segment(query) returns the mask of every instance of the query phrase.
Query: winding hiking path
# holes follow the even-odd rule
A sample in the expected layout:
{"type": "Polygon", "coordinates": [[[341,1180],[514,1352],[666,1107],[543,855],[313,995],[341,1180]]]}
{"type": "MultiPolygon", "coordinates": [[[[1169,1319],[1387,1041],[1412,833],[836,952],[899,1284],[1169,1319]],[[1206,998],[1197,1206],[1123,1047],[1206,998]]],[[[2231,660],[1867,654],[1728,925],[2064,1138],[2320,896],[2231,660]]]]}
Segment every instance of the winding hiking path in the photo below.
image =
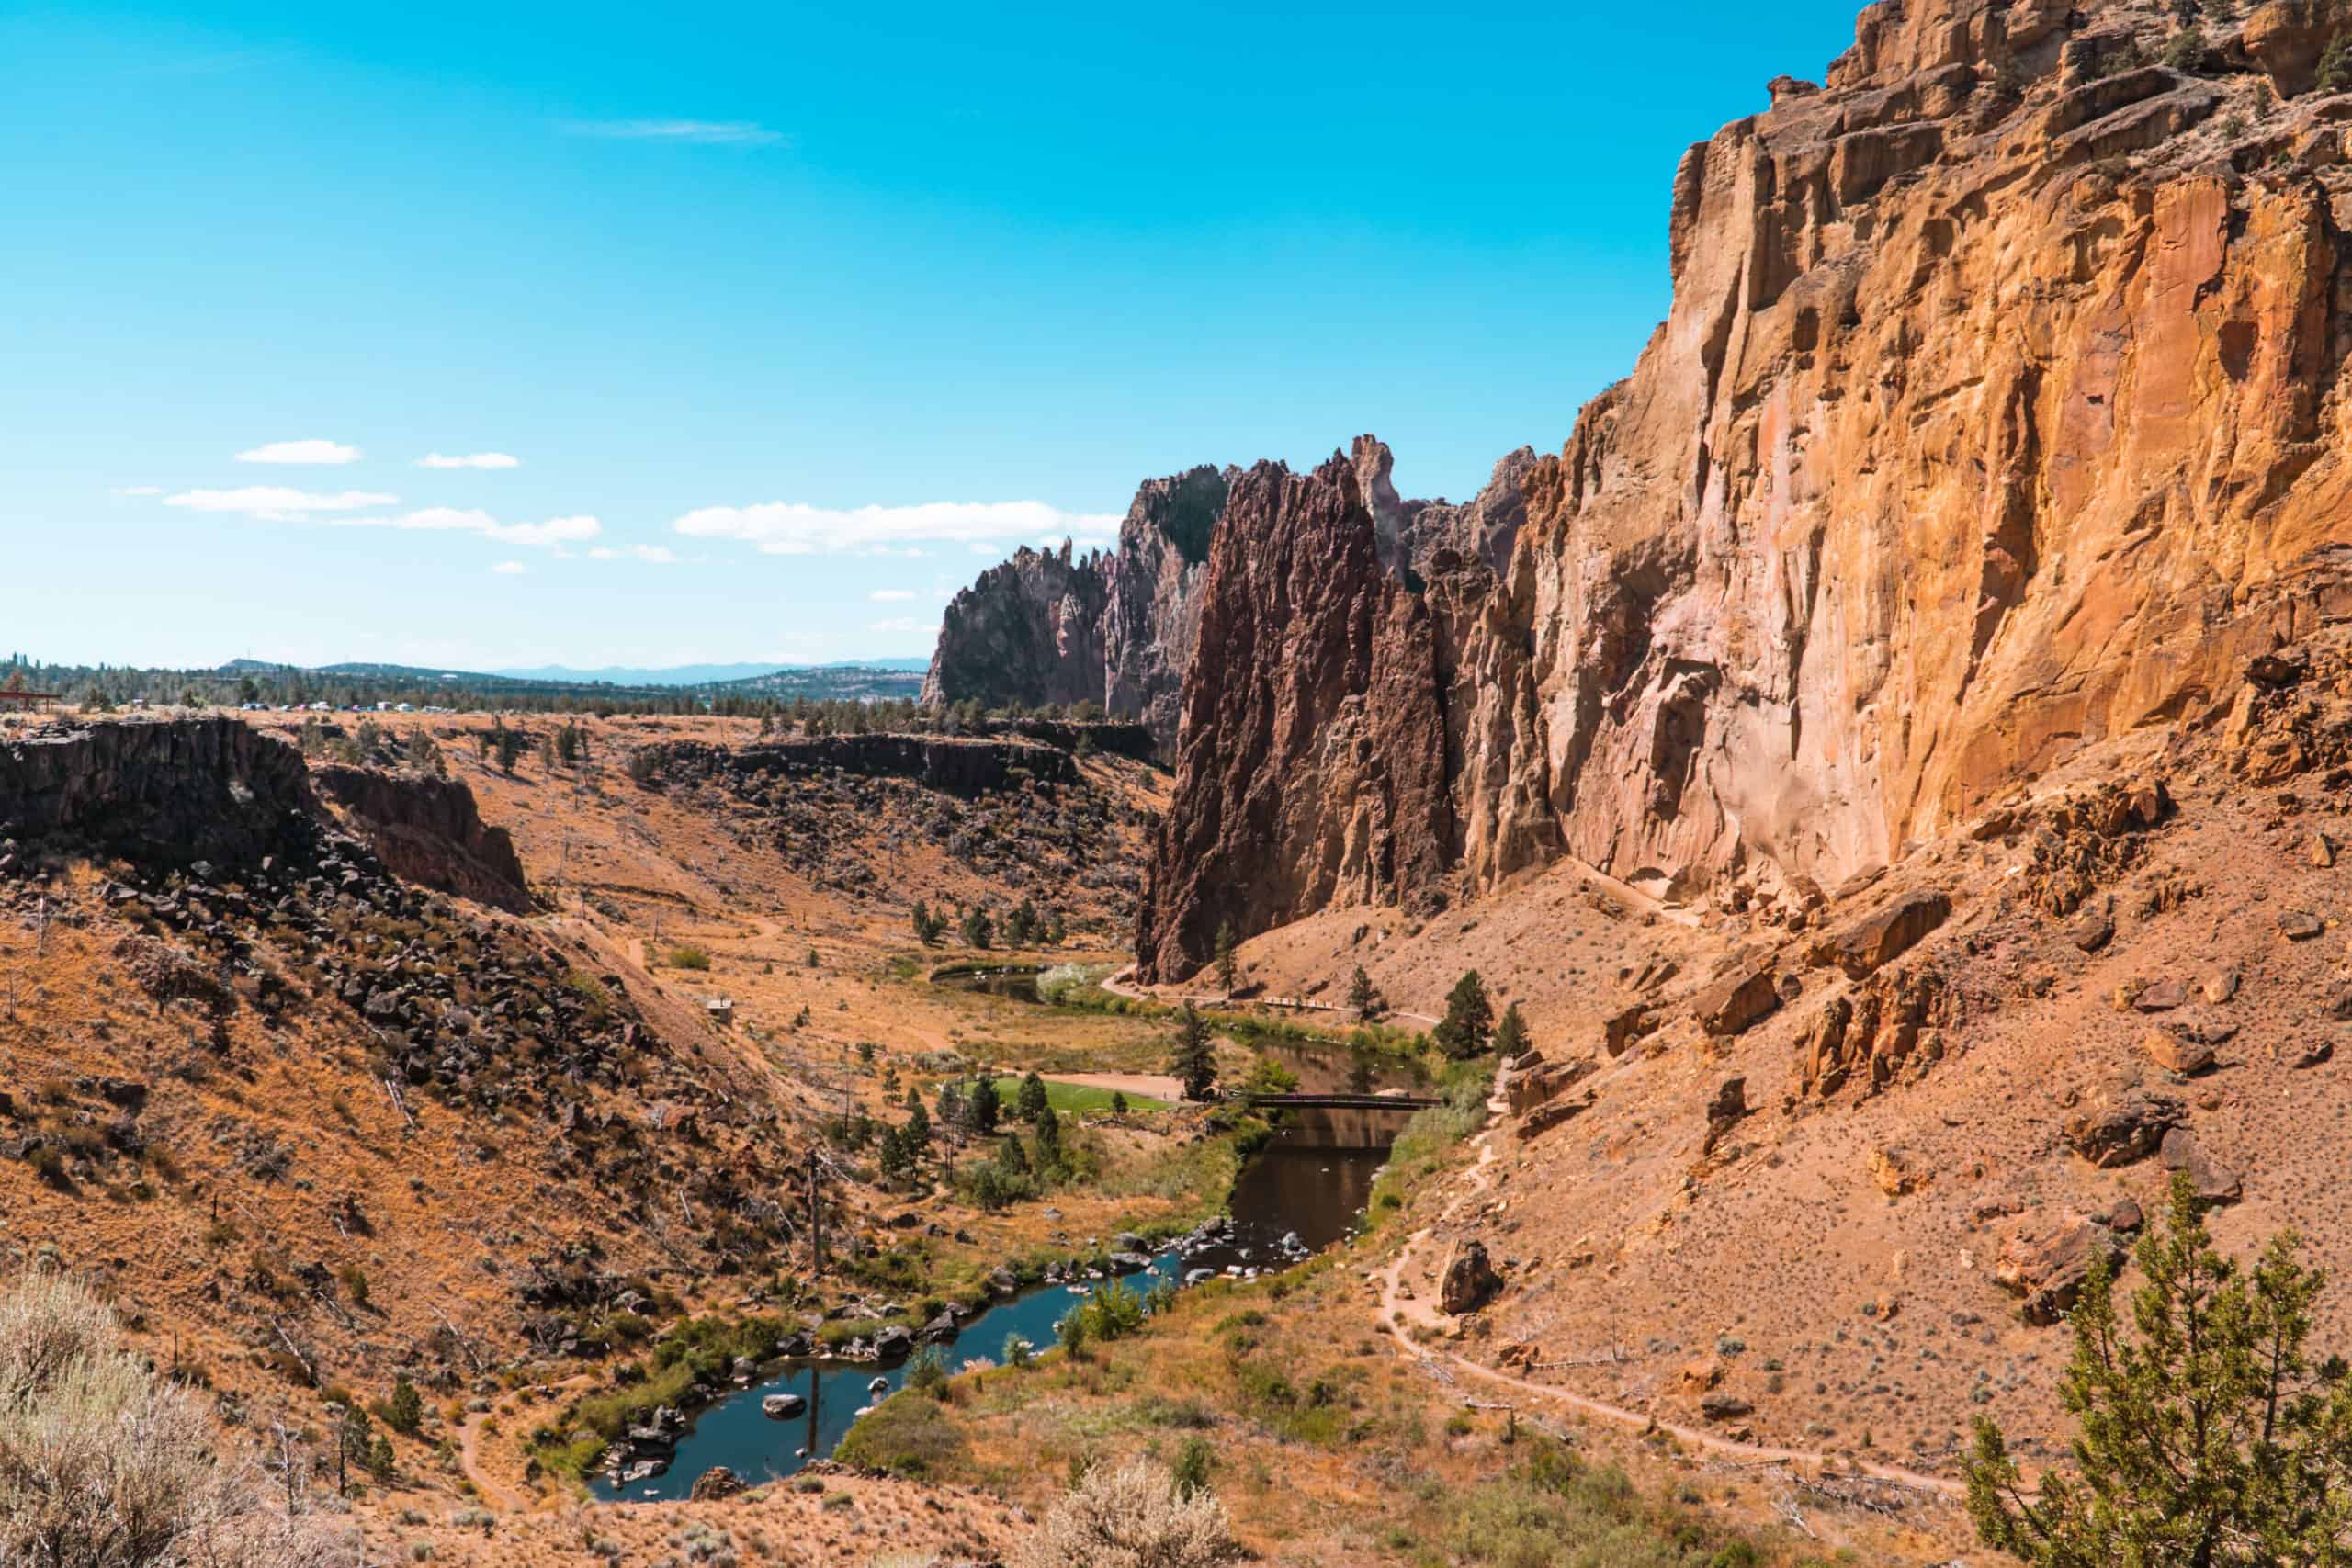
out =
{"type": "MultiPolygon", "coordinates": [[[[1704,1429],[1665,1421],[1648,1413],[1591,1398],[1504,1372],[1464,1356],[1416,1343],[1408,1331],[1414,1325],[1442,1331],[1445,1319],[1433,1304],[1405,1293],[1405,1271],[1435,1232],[1468,1203],[1485,1194],[1490,1182],[1488,1168],[1497,1158],[1498,1124],[1491,1123],[1473,1140],[1479,1147],[1478,1160],[1463,1174],[1465,1188],[1447,1202],[1433,1224],[1410,1234],[1394,1259],[1378,1275],[1381,1281],[1377,1325],[1408,1356],[1440,1361],[1481,1382],[1568,1408],[1585,1416],[1639,1431],[1658,1430],[1696,1450],[1759,1463],[1802,1463],[1826,1467],[1844,1463],[1825,1451],[1773,1447],[1738,1440],[1704,1429]]],[[[1951,1500],[1965,1496],[1965,1487],[1958,1482],[1883,1463],[1858,1461],[1849,1468],[1871,1478],[1927,1492],[1951,1500]]],[[[1509,1110],[1503,1095],[1504,1074],[1498,1071],[1495,1096],[1488,1102],[1489,1116],[1500,1118],[1509,1110]]]]}
{"type": "MultiPolygon", "coordinates": [[[[1249,998],[1238,1000],[1222,993],[1182,993],[1145,990],[1131,983],[1132,964],[1097,983],[1102,990],[1131,999],[1179,1004],[1189,1001],[1198,1006],[1246,1009],[1254,1006],[1291,1011],[1309,1011],[1353,1015],[1357,1010],[1339,1004],[1315,1002],[1295,998],[1249,998]]],[[[1433,1027],[1442,1021],[1434,1016],[1391,1009],[1382,1015],[1382,1021],[1393,1019],[1409,1020],[1433,1027]]]]}

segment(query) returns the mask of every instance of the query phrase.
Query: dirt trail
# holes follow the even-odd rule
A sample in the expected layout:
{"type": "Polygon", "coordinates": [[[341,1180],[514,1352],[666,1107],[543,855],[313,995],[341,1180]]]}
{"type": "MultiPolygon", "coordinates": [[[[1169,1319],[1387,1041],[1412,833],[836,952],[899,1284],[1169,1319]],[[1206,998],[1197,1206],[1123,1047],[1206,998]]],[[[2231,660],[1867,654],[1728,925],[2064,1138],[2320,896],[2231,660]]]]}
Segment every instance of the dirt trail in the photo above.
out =
{"type": "MultiPolygon", "coordinates": [[[[1603,1402],[1506,1373],[1462,1355],[1417,1344],[1408,1331],[1412,1325],[1442,1330],[1443,1318],[1433,1303],[1401,1294],[1406,1269],[1438,1228],[1471,1201],[1484,1195],[1489,1184],[1488,1168],[1497,1158],[1498,1124],[1493,1122],[1473,1141],[1480,1147],[1477,1161],[1463,1174],[1465,1187],[1446,1204],[1432,1225],[1412,1232],[1394,1260],[1380,1272],[1381,1289],[1376,1325],[1411,1357],[1440,1360],[1487,1383],[1568,1407],[1577,1413],[1634,1429],[1663,1431],[1688,1447],[1753,1462],[1792,1462],[1826,1466],[1841,1462],[1824,1451],[1772,1447],[1741,1441],[1706,1430],[1661,1420],[1648,1413],[1603,1402]]],[[[1870,1477],[1955,1499],[1965,1495],[1960,1483],[1891,1465],[1861,1461],[1854,1468],[1870,1477]]],[[[1495,1096],[1487,1102],[1490,1115],[1498,1119],[1509,1111],[1502,1091],[1506,1075],[1498,1071],[1495,1096]]]]}
{"type": "MultiPolygon", "coordinates": [[[[1179,993],[1138,988],[1128,980],[1133,972],[1132,965],[1099,982],[1101,988],[1113,994],[1134,999],[1176,1004],[1189,1001],[1200,1006],[1226,1008],[1259,1005],[1283,1010],[1353,1014],[1357,1010],[1339,1004],[1315,1002],[1297,998],[1250,998],[1239,1002],[1222,993],[1179,993]]],[[[1430,1015],[1392,1009],[1383,1015],[1384,1020],[1408,1020],[1434,1027],[1441,1020],[1430,1015]]]]}
{"type": "Polygon", "coordinates": [[[458,1455],[461,1473],[472,1483],[484,1505],[500,1513],[516,1512],[525,1506],[503,1484],[494,1480],[479,1463],[479,1438],[487,1416],[476,1415],[470,1416],[458,1430],[458,1455]]]}

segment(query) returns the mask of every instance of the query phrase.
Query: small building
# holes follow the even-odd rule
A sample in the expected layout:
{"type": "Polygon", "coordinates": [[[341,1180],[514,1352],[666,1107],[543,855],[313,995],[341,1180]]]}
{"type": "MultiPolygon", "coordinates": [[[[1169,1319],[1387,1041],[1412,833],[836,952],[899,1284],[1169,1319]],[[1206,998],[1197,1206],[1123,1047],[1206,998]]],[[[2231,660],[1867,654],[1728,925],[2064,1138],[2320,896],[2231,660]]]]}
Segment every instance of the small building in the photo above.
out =
{"type": "Polygon", "coordinates": [[[723,1028],[730,1026],[734,1017],[734,1003],[730,998],[708,998],[704,1000],[706,1011],[711,1021],[718,1026],[723,1028]]]}
{"type": "Polygon", "coordinates": [[[0,713],[40,713],[51,711],[62,699],[60,694],[20,689],[0,688],[0,713]]]}

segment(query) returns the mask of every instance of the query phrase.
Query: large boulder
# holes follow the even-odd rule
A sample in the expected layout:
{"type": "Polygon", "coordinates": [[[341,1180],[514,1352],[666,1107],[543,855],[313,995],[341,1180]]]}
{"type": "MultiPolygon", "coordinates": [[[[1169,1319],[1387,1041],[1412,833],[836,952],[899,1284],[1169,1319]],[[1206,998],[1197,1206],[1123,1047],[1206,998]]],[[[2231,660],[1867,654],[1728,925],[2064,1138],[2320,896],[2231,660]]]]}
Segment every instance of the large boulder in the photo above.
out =
{"type": "Polygon", "coordinates": [[[1777,966],[1770,954],[1736,963],[1724,976],[1698,994],[1691,1003],[1694,1016],[1705,1032],[1721,1038],[1737,1035],[1776,1010],[1781,1003],[1777,966]]]}
{"type": "Polygon", "coordinates": [[[2064,1131],[2068,1145],[2078,1155],[2103,1169],[2127,1165],[2156,1152],[2166,1132],[2184,1123],[2185,1109],[2177,1099],[2130,1086],[2112,1089],[2075,1111],[2065,1121],[2064,1131]]]}
{"type": "Polygon", "coordinates": [[[2073,1308],[2094,1263],[2103,1258],[2111,1265],[2120,1259],[2121,1249],[2109,1231],[2086,1218],[2076,1217],[2041,1232],[2020,1232],[2004,1244],[1996,1264],[1995,1280],[2023,1298],[2023,1314],[2030,1324],[2055,1323],[2073,1308]]]}
{"type": "Polygon", "coordinates": [[[1943,923],[1952,910],[1950,897],[1939,890],[1914,891],[1850,924],[1833,940],[1836,962],[1848,976],[1859,981],[1905,953],[1943,923]]]}
{"type": "Polygon", "coordinates": [[[1475,1238],[1460,1244],[1445,1269],[1442,1281],[1440,1305],[1445,1313],[1457,1315],[1477,1311],[1500,1289],[1503,1281],[1493,1267],[1483,1244],[1475,1238]]]}
{"type": "Polygon", "coordinates": [[[2238,1175],[2211,1158],[2190,1131],[2184,1127],[2175,1127],[2165,1134],[2159,1148],[2159,1163],[2169,1171],[2187,1172],[2199,1199],[2208,1203],[2235,1203],[2242,1195],[2242,1181],[2238,1175]]]}
{"type": "Polygon", "coordinates": [[[717,1502],[734,1496],[747,1490],[747,1483],[729,1468],[720,1465],[704,1472],[695,1482],[690,1492],[690,1500],[695,1502],[717,1502]]]}

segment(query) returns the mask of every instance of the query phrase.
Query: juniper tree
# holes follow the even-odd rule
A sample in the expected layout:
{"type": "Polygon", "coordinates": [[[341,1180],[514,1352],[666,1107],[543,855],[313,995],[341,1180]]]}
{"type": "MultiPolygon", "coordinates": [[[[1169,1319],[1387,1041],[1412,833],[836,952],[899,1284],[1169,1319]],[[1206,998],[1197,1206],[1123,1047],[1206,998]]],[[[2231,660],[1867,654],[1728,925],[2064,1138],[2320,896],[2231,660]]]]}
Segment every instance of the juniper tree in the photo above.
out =
{"type": "Polygon", "coordinates": [[[1435,1041],[1449,1057],[1459,1060],[1476,1056],[1486,1049],[1493,1028],[1493,1015],[1490,1002],[1477,970],[1465,971],[1448,996],[1446,1013],[1433,1032],[1435,1041]]]}
{"type": "Polygon", "coordinates": [[[1169,1070],[1181,1079],[1184,1098],[1204,1101],[1214,1090],[1216,1073],[1212,1039],[1208,1024],[1189,998],[1182,1006],[1175,1048],[1169,1070]]]}
{"type": "Polygon", "coordinates": [[[992,1134],[997,1129],[1001,1111],[1001,1098],[996,1085],[992,1068],[983,1067],[967,1099],[970,1123],[975,1131],[983,1135],[992,1134]]]}
{"type": "Polygon", "coordinates": [[[1034,1122],[1047,1109],[1049,1099],[1046,1084],[1036,1071],[1031,1070],[1021,1081],[1018,1091],[1017,1114],[1021,1120],[1034,1122]]]}
{"type": "Polygon", "coordinates": [[[1973,1453],[1963,1463],[1969,1512],[1984,1542],[2043,1568],[2344,1568],[2352,1559],[2352,1378],[2340,1357],[2314,1362],[2305,1350],[2324,1275],[2296,1261],[2301,1240],[2291,1229],[2276,1235],[2250,1270],[2223,1257],[2211,1242],[2190,1176],[2175,1174],[2165,1224],[2143,1237],[2134,1255],[2146,1281],[2132,1295],[2128,1333],[2115,1306],[2109,1260],[2098,1258],[2071,1317],[2075,1347],[2057,1386],[2062,1404],[2077,1420],[2072,1472],[2051,1470],[2030,1495],[1997,1424],[1979,1417],[1973,1453]]]}
{"type": "Polygon", "coordinates": [[[1518,1002],[1512,1001],[1506,1010],[1495,1031],[1493,1043],[1498,1054],[1506,1057],[1514,1057],[1523,1054],[1531,1047],[1532,1042],[1518,1002]]]}
{"type": "Polygon", "coordinates": [[[1058,1174],[1065,1167],[1066,1161],[1060,1139],[1058,1115],[1049,1108],[1041,1111],[1033,1122],[1036,1155],[1035,1165],[1042,1174],[1058,1174]]]}
{"type": "Polygon", "coordinates": [[[905,1105],[908,1114],[903,1134],[912,1154],[919,1156],[932,1140],[931,1118],[917,1087],[910,1084],[906,1089],[905,1105]]]}
{"type": "Polygon", "coordinates": [[[1365,969],[1360,964],[1353,969],[1347,996],[1348,1006],[1368,1022],[1375,1019],[1383,1010],[1382,999],[1365,969]]]}
{"type": "Polygon", "coordinates": [[[1234,990],[1238,982],[1237,935],[1232,922],[1229,919],[1220,923],[1215,938],[1215,968],[1220,988],[1228,994],[1234,990]]]}

